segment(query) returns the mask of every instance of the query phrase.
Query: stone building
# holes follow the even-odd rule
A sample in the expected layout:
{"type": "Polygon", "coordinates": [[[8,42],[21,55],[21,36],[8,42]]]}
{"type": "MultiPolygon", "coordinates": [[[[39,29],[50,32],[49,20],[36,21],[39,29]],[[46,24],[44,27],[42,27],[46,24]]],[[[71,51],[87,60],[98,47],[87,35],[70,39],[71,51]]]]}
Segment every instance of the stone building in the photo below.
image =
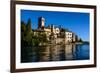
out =
{"type": "Polygon", "coordinates": [[[45,26],[45,19],[43,17],[40,17],[38,18],[38,28],[36,30],[34,30],[35,35],[36,34],[40,32],[44,32],[47,35],[47,38],[50,41],[51,40],[51,42],[53,42],[54,43],[55,42],[57,44],[58,43],[64,42],[64,43],[70,43],[72,42],[75,41],[75,38],[76,38],[75,35],[73,32],[67,31],[66,32],[62,32],[61,29],[59,27],[55,27],[53,24],[50,24],[51,25],[45,26]],[[65,35],[62,37],[62,35],[65,35]],[[64,42],[65,41],[65,42],[64,42]]]}
{"type": "Polygon", "coordinates": [[[59,36],[60,30],[60,29],[56,27],[52,24],[50,24],[50,25],[46,27],[45,24],[45,19],[43,17],[39,17],[38,20],[38,27],[37,31],[41,31],[41,30],[45,32],[47,35],[48,38],[50,36],[55,39],[56,37],[57,39],[58,34],[59,36]]]}
{"type": "Polygon", "coordinates": [[[42,17],[39,17],[38,20],[38,29],[44,29],[45,21],[46,20],[42,17]]]}
{"type": "Polygon", "coordinates": [[[69,43],[70,42],[72,42],[73,34],[72,32],[65,32],[65,41],[69,43]]]}
{"type": "Polygon", "coordinates": [[[75,34],[73,32],[69,31],[65,32],[65,43],[70,43],[75,42],[76,38],[75,40],[75,34]]]}

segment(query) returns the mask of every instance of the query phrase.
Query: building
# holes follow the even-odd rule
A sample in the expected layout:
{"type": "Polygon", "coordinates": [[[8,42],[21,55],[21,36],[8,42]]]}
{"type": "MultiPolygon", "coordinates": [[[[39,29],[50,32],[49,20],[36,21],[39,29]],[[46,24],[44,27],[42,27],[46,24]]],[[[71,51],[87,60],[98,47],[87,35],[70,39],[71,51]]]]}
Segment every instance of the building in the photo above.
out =
{"type": "Polygon", "coordinates": [[[60,29],[57,27],[56,27],[52,24],[51,24],[46,27],[45,24],[45,19],[43,17],[39,17],[38,20],[38,27],[37,31],[41,31],[41,30],[45,32],[45,34],[46,32],[48,39],[50,35],[52,38],[57,38],[57,37],[59,34],[60,33],[60,29]]]}
{"type": "Polygon", "coordinates": [[[73,32],[69,31],[68,31],[66,32],[65,33],[65,40],[67,43],[71,43],[76,41],[76,36],[73,32]]]}
{"type": "Polygon", "coordinates": [[[73,42],[76,42],[76,36],[73,32],[73,42]]]}
{"type": "Polygon", "coordinates": [[[71,32],[67,32],[69,31],[65,32],[65,40],[68,42],[72,42],[73,38],[73,33],[71,32]]]}
{"type": "Polygon", "coordinates": [[[52,42],[59,43],[64,42],[65,39],[65,43],[70,43],[75,41],[76,40],[76,36],[73,32],[69,31],[65,31],[62,27],[62,31],[61,28],[57,27],[56,28],[53,24],[47,25],[49,26],[45,26],[45,18],[41,17],[39,17],[38,20],[38,28],[35,30],[34,31],[35,35],[41,32],[43,32],[47,35],[47,39],[50,41],[52,42]],[[52,40],[53,41],[51,41],[51,40],[52,40]]]}
{"type": "Polygon", "coordinates": [[[39,17],[38,20],[38,29],[44,29],[45,21],[46,20],[42,17],[39,17]]]}

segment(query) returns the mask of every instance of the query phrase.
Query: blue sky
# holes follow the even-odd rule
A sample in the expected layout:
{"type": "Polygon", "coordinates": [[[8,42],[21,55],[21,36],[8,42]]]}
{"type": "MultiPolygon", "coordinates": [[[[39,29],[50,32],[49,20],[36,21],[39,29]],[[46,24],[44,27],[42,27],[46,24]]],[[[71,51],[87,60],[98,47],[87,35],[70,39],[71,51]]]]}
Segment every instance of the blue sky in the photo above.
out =
{"type": "Polygon", "coordinates": [[[76,12],[61,12],[47,11],[42,11],[28,10],[21,10],[21,21],[24,21],[26,24],[29,18],[30,18],[32,23],[31,26],[32,24],[32,29],[36,29],[38,26],[38,17],[44,17],[45,19],[45,26],[48,26],[50,24],[55,24],[53,25],[57,26],[61,25],[61,27],[66,28],[73,32],[81,38],[86,41],[89,41],[89,27],[90,21],[89,23],[90,17],[89,13],[84,13],[80,12],[82,13],[76,12]]]}

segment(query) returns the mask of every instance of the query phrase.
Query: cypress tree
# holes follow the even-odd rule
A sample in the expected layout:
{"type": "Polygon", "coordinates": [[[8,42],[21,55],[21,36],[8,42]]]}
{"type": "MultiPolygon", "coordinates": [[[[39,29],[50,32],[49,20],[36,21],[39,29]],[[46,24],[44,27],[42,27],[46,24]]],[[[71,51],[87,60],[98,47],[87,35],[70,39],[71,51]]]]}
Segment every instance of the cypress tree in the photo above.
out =
{"type": "Polygon", "coordinates": [[[26,26],[26,30],[28,33],[32,31],[31,26],[31,19],[29,18],[26,26]]]}

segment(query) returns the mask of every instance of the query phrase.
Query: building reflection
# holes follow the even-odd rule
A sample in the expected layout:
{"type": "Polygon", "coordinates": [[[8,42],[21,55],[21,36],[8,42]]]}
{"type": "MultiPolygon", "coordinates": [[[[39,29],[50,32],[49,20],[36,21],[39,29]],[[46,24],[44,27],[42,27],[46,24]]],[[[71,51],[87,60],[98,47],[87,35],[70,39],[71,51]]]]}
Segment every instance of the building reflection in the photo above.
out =
{"type": "Polygon", "coordinates": [[[47,46],[43,48],[41,49],[43,49],[40,53],[39,61],[58,61],[63,60],[61,61],[66,60],[72,60],[74,55],[75,49],[75,45],[73,44],[69,44],[71,45],[59,45],[51,46],[47,46]]]}
{"type": "Polygon", "coordinates": [[[69,45],[65,45],[65,56],[66,60],[73,60],[74,58],[75,46],[75,44],[71,44],[69,45]]]}
{"type": "Polygon", "coordinates": [[[54,46],[50,45],[49,46],[44,46],[44,47],[32,47],[32,50],[30,50],[31,52],[28,53],[28,51],[27,50],[31,49],[31,48],[25,48],[28,49],[26,50],[24,49],[24,53],[26,54],[23,56],[23,58],[22,58],[22,62],[48,62],[48,61],[67,61],[67,60],[83,60],[83,59],[89,59],[89,45],[82,45],[81,43],[80,45],[76,45],[76,44],[67,44],[67,45],[54,45],[54,46]],[[26,52],[25,51],[26,51],[26,52]]]}
{"type": "MultiPolygon", "coordinates": [[[[46,46],[46,47],[42,48],[43,50],[40,53],[39,61],[49,61],[50,60],[50,49],[49,46],[46,46]]],[[[41,48],[40,49],[41,49],[41,48]]]]}

